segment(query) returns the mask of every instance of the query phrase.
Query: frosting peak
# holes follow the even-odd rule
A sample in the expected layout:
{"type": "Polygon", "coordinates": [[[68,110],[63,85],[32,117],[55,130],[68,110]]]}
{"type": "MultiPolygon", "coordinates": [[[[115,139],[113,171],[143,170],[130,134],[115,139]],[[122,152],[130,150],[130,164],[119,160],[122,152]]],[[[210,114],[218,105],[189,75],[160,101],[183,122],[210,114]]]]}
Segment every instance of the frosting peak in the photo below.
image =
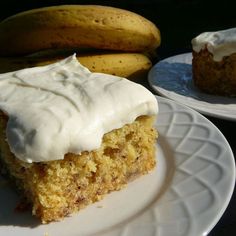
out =
{"type": "Polygon", "coordinates": [[[232,28],[230,29],[213,32],[205,32],[201,34],[196,37],[191,41],[193,48],[194,51],[198,52],[206,47],[209,52],[213,54],[213,59],[216,61],[221,61],[224,56],[228,56],[232,54],[232,53],[236,53],[236,28],[232,28]]]}
{"type": "Polygon", "coordinates": [[[126,79],[110,75],[98,73],[92,73],[86,68],[79,63],[74,55],[54,64],[11,72],[0,75],[0,109],[7,113],[9,118],[6,130],[7,140],[11,150],[15,155],[19,159],[26,162],[37,162],[63,159],[65,154],[69,152],[78,154],[84,151],[89,151],[97,149],[101,144],[103,135],[111,130],[119,128],[128,123],[133,122],[139,115],[155,115],[158,111],[158,106],[155,97],[146,89],[142,86],[126,79]]]}

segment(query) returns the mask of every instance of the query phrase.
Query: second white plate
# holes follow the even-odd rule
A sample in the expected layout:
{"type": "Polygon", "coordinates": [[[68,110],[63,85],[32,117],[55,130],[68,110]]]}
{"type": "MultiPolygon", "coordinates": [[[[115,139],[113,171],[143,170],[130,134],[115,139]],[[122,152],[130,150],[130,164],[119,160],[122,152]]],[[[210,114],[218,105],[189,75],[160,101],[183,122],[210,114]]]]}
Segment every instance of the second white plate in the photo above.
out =
{"type": "Polygon", "coordinates": [[[159,62],[151,69],[148,76],[149,84],[158,94],[171,99],[177,101],[194,109],[204,114],[215,117],[230,120],[236,120],[236,98],[229,98],[227,97],[210,95],[202,92],[196,88],[193,84],[192,77],[192,53],[187,53],[185,54],[181,54],[176,56],[170,57],[159,62]]]}

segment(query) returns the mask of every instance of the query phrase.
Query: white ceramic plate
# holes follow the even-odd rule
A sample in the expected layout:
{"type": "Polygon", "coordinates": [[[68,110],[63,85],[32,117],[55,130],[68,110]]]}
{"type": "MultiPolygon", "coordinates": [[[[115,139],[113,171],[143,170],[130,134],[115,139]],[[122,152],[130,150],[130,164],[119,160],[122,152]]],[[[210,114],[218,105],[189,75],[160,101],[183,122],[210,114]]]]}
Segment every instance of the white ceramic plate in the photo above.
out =
{"type": "Polygon", "coordinates": [[[228,97],[210,95],[202,92],[196,88],[193,84],[192,77],[192,53],[187,53],[168,58],[161,61],[154,65],[150,71],[148,76],[149,84],[158,94],[171,99],[179,102],[197,110],[198,111],[204,114],[215,117],[230,120],[236,120],[236,98],[226,98],[228,97]]]}
{"type": "Polygon", "coordinates": [[[233,154],[225,138],[213,124],[197,112],[164,98],[157,97],[159,102],[160,110],[157,121],[157,126],[159,133],[157,158],[158,162],[157,168],[149,174],[140,178],[129,184],[127,188],[110,194],[101,201],[86,208],[61,222],[51,223],[47,225],[40,225],[38,221],[28,213],[15,213],[14,209],[18,198],[8,185],[0,187],[0,235],[15,236],[27,236],[31,235],[38,236],[68,236],[91,235],[114,236],[174,236],[202,236],[207,234],[217,222],[228,205],[234,187],[235,173],[235,166],[233,154]]]}

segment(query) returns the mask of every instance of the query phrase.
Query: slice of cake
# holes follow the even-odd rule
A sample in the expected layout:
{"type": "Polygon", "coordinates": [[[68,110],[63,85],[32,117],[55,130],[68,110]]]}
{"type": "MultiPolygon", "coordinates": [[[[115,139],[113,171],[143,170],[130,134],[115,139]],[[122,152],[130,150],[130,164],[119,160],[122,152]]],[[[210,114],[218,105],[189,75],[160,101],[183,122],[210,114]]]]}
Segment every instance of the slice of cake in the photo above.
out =
{"type": "Polygon", "coordinates": [[[218,95],[232,96],[236,96],[236,28],[229,29],[215,32],[206,32],[201,34],[192,40],[193,56],[192,64],[193,76],[193,80],[195,85],[200,89],[208,93],[218,95]]]}
{"type": "Polygon", "coordinates": [[[153,126],[154,119],[158,111],[158,107],[156,99],[149,91],[142,86],[123,78],[99,73],[92,73],[84,67],[73,56],[54,64],[11,72],[0,75],[0,124],[1,128],[0,137],[1,154],[0,159],[5,169],[15,182],[17,187],[32,206],[32,213],[38,217],[44,223],[61,219],[102,198],[104,194],[123,188],[129,181],[153,169],[155,165],[155,145],[157,134],[153,126]]]}

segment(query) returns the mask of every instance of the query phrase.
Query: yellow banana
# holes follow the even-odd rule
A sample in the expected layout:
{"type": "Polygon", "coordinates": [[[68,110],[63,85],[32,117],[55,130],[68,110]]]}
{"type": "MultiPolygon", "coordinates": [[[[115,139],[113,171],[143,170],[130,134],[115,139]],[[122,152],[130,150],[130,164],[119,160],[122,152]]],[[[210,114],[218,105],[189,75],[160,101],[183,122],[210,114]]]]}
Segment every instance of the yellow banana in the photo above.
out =
{"type": "Polygon", "coordinates": [[[136,80],[141,77],[145,76],[149,70],[151,68],[152,64],[148,57],[142,54],[134,53],[118,53],[114,54],[105,54],[85,56],[79,56],[78,59],[82,65],[88,67],[91,71],[95,72],[99,72],[116,75],[119,76],[134,80],[136,80]]]}
{"type": "Polygon", "coordinates": [[[135,13],[125,10],[113,7],[93,5],[64,5],[60,6],[47,7],[31,10],[17,14],[6,19],[0,23],[0,55],[5,56],[24,54],[30,53],[46,49],[54,48],[90,48],[118,50],[129,52],[141,52],[153,50],[160,45],[160,33],[158,28],[151,22],[145,18],[135,13]]]}
{"type": "MultiPolygon", "coordinates": [[[[152,65],[152,64],[149,58],[143,54],[137,53],[116,53],[107,53],[103,54],[99,53],[78,55],[77,58],[79,62],[93,72],[98,72],[116,75],[119,76],[134,80],[137,80],[145,77],[152,65]]],[[[3,73],[30,67],[46,65],[57,61],[63,58],[62,56],[54,57],[41,57],[33,56],[31,57],[22,57],[14,58],[8,57],[4,58],[0,58],[0,73],[3,73]]]]}

